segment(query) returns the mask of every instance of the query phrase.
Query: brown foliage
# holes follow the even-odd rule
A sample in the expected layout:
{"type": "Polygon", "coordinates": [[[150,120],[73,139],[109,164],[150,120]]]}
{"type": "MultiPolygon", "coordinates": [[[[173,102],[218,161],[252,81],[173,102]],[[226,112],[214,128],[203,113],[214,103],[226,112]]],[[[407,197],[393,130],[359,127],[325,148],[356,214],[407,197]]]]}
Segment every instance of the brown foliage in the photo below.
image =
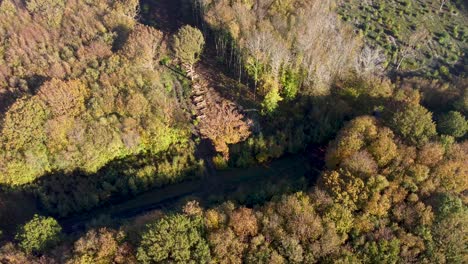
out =
{"type": "Polygon", "coordinates": [[[250,134],[250,123],[245,121],[244,115],[240,113],[232,102],[223,99],[220,103],[209,103],[205,113],[205,118],[200,123],[200,130],[201,134],[208,138],[210,138],[213,142],[217,151],[222,153],[227,159],[229,153],[228,144],[234,144],[247,139],[250,134]]]}
{"type": "Polygon", "coordinates": [[[163,38],[162,33],[154,28],[138,24],[129,35],[128,39],[122,49],[121,53],[128,58],[133,60],[137,59],[140,60],[140,64],[144,65],[152,70],[154,67],[153,63],[158,60],[158,50],[161,46],[162,38],[163,38]]]}
{"type": "Polygon", "coordinates": [[[73,258],[66,263],[73,264],[86,263],[90,262],[97,263],[136,263],[136,260],[134,256],[133,248],[126,242],[122,242],[124,233],[102,228],[98,230],[92,230],[75,242],[73,252],[73,258]]]}
{"type": "Polygon", "coordinates": [[[231,226],[236,235],[242,239],[248,236],[254,236],[257,234],[258,230],[257,220],[254,214],[252,209],[247,208],[243,207],[238,209],[231,213],[230,217],[229,226],[231,226]]]}
{"type": "Polygon", "coordinates": [[[68,81],[63,81],[56,79],[52,79],[52,80],[43,84],[40,88],[37,94],[40,99],[48,106],[53,115],[58,116],[67,115],[72,116],[76,116],[80,114],[85,108],[85,101],[88,96],[88,91],[84,85],[80,81],[76,80],[68,81]]]}

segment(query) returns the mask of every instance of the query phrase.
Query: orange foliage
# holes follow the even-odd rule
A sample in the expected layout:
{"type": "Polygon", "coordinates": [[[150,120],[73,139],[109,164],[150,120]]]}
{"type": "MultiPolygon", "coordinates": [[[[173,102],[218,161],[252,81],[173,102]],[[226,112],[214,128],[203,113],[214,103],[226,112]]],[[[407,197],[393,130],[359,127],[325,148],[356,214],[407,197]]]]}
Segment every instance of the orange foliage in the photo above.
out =
{"type": "Polygon", "coordinates": [[[89,93],[85,86],[78,80],[67,81],[63,81],[56,79],[52,79],[52,80],[43,84],[40,88],[37,94],[44,103],[49,106],[51,111],[53,115],[57,116],[66,115],[72,116],[76,116],[82,112],[85,108],[85,100],[88,96],[89,93]]]}

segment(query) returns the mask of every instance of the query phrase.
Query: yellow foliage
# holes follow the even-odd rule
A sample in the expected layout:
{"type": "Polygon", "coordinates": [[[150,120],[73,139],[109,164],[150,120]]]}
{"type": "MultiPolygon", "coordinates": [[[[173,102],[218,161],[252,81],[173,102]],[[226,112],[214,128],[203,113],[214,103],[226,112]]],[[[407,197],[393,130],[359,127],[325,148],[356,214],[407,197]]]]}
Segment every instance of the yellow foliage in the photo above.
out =
{"type": "Polygon", "coordinates": [[[375,138],[378,134],[378,128],[376,124],[376,120],[372,117],[368,116],[363,116],[357,118],[353,120],[342,129],[335,140],[331,143],[327,152],[326,160],[328,168],[334,168],[342,162],[342,161],[361,149],[361,148],[365,146],[366,142],[370,140],[375,138]]]}
{"type": "Polygon", "coordinates": [[[373,155],[377,162],[380,168],[386,165],[393,159],[397,156],[397,146],[394,141],[393,137],[393,132],[385,127],[380,129],[377,136],[375,140],[373,140],[369,147],[369,152],[373,155]]]}
{"type": "Polygon", "coordinates": [[[0,143],[5,151],[19,151],[27,149],[28,146],[33,145],[37,142],[41,142],[45,141],[45,134],[43,128],[43,126],[48,116],[48,111],[46,105],[42,101],[35,97],[25,97],[16,101],[9,109],[5,116],[2,132],[0,136],[0,143]]]}

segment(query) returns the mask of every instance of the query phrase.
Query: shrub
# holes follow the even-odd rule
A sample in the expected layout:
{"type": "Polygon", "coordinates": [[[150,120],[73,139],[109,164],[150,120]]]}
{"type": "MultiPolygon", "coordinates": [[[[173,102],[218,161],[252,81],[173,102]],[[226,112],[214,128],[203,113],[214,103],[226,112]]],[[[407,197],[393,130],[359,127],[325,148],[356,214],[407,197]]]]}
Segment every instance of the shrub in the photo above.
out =
{"type": "Polygon", "coordinates": [[[213,161],[215,168],[219,170],[223,170],[228,168],[228,165],[226,159],[221,155],[215,155],[217,156],[213,157],[213,161]]]}
{"type": "Polygon", "coordinates": [[[448,67],[445,66],[441,66],[439,69],[439,71],[443,76],[448,77],[450,74],[448,67]]]}

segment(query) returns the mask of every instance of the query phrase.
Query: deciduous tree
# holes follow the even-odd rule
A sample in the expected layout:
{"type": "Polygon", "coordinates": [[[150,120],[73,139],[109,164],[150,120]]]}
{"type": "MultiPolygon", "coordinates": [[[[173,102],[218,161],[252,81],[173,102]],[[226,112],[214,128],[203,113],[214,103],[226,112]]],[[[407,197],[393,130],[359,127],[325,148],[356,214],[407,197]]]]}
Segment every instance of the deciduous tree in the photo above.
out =
{"type": "Polygon", "coordinates": [[[436,135],[436,129],[435,124],[432,119],[432,113],[422,106],[418,105],[414,105],[410,104],[395,113],[391,122],[392,128],[408,142],[415,145],[421,146],[428,142],[430,139],[436,135]]]}
{"type": "Polygon", "coordinates": [[[466,133],[468,129],[468,123],[464,116],[459,112],[455,111],[450,111],[440,117],[438,122],[437,123],[438,130],[443,134],[452,136],[456,138],[459,138],[463,137],[466,133]]]}
{"type": "Polygon", "coordinates": [[[168,216],[154,223],[147,226],[147,230],[142,236],[140,244],[137,251],[137,258],[139,262],[146,263],[170,262],[181,263],[204,263],[208,262],[210,258],[210,254],[207,242],[203,236],[203,228],[200,219],[195,219],[182,215],[168,216]]]}
{"type": "Polygon", "coordinates": [[[17,233],[16,238],[19,242],[20,247],[25,251],[29,253],[33,252],[40,253],[58,243],[60,239],[61,227],[58,223],[54,218],[35,215],[32,219],[19,229],[19,232],[17,233]]]}

